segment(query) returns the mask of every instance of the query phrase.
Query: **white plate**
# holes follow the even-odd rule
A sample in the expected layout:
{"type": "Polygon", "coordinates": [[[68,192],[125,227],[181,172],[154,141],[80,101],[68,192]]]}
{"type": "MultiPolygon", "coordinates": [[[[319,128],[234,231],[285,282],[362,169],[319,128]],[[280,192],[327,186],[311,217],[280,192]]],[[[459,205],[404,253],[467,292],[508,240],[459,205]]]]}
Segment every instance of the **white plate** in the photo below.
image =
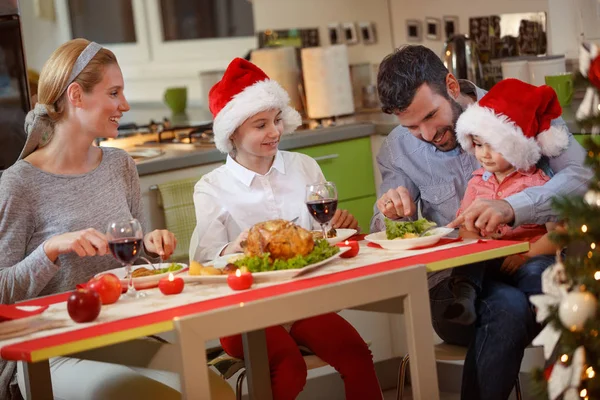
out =
{"type": "MultiPolygon", "coordinates": [[[[153,287],[157,285],[161,278],[169,276],[169,272],[165,273],[134,278],[133,279],[133,284],[136,289],[143,289],[153,287]]],[[[124,267],[102,272],[95,275],[98,276],[108,273],[113,273],[121,280],[121,284],[125,289],[128,284],[126,277],[126,271],[124,267]]],[[[157,269],[166,268],[172,263],[158,263],[152,265],[157,269]]],[[[179,270],[172,273],[175,275],[181,273],[187,268],[187,265],[182,263],[176,263],[183,267],[179,270]]],[[[148,264],[142,264],[133,266],[133,271],[142,267],[149,269],[148,264]]]]}
{"type": "Polygon", "coordinates": [[[387,240],[386,232],[384,231],[371,234],[366,236],[365,240],[378,244],[385,249],[394,250],[409,250],[417,247],[428,246],[435,244],[443,237],[454,231],[452,228],[442,227],[437,227],[428,232],[432,233],[427,236],[415,238],[387,240]]]}
{"type": "MultiPolygon", "coordinates": [[[[330,262],[336,259],[342,254],[350,249],[350,247],[342,247],[338,253],[320,262],[308,265],[303,268],[253,273],[254,283],[289,280],[313,271],[330,262]]],[[[217,283],[226,283],[227,279],[227,275],[189,275],[188,270],[179,275],[186,282],[204,283],[208,284],[217,283]]],[[[242,253],[222,256],[209,263],[203,265],[210,265],[220,269],[224,267],[229,261],[229,259],[240,254],[242,253]]]]}
{"type": "Polygon", "coordinates": [[[336,229],[336,236],[332,238],[327,238],[327,242],[332,245],[336,245],[335,244],[347,239],[357,233],[357,230],[353,229],[336,229]]]}
{"type": "MultiPolygon", "coordinates": [[[[8,321],[0,322],[0,335],[5,335],[16,332],[21,331],[28,328],[33,323],[38,320],[42,318],[44,313],[42,313],[26,317],[8,321]]],[[[32,311],[41,307],[37,306],[18,306],[16,307],[25,311],[32,311]]]]}

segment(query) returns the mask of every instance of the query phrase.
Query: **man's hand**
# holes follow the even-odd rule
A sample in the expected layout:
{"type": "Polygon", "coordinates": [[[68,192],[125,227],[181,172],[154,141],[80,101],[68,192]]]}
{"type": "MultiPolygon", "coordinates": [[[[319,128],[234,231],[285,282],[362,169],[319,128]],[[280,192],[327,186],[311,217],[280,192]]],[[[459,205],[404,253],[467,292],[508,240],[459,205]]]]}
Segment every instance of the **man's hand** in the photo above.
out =
{"type": "Polygon", "coordinates": [[[417,210],[417,208],[407,189],[401,186],[394,189],[390,189],[378,199],[376,203],[377,207],[382,214],[388,218],[393,219],[397,219],[414,215],[417,210]]]}
{"type": "Polygon", "coordinates": [[[514,220],[514,211],[508,202],[503,200],[476,199],[464,212],[447,226],[451,228],[457,228],[463,226],[467,230],[473,232],[480,232],[483,236],[496,231],[499,225],[512,223],[514,220]]]}

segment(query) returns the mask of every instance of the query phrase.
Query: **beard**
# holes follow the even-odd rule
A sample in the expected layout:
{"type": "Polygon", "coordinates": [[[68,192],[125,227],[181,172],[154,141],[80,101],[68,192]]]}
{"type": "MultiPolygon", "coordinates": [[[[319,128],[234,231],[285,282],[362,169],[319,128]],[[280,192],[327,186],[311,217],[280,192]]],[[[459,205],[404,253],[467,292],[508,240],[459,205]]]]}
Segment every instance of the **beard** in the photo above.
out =
{"type": "Polygon", "coordinates": [[[450,98],[449,101],[451,106],[452,116],[452,124],[439,128],[438,129],[432,141],[428,142],[434,146],[439,150],[443,152],[447,152],[455,149],[458,145],[457,137],[456,132],[456,124],[458,119],[463,111],[463,110],[459,103],[454,100],[455,99],[450,98]],[[436,143],[437,140],[443,139],[445,135],[446,137],[442,142],[436,143]]]}

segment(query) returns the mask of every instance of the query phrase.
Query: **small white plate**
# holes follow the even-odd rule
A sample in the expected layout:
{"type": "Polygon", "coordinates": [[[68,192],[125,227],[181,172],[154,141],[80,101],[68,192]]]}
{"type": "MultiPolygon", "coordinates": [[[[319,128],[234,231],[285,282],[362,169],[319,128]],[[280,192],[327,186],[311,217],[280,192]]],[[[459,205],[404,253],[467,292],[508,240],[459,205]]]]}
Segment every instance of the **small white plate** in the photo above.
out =
{"type": "Polygon", "coordinates": [[[357,230],[353,229],[336,229],[336,236],[331,238],[327,238],[327,242],[332,245],[336,245],[335,244],[347,239],[357,233],[357,230]]]}
{"type": "Polygon", "coordinates": [[[439,227],[431,230],[430,235],[422,237],[405,239],[400,239],[388,240],[385,231],[374,233],[366,236],[365,240],[375,243],[388,250],[406,250],[413,249],[417,247],[429,246],[438,242],[443,237],[451,233],[455,229],[444,227],[439,227]]]}
{"type": "MultiPolygon", "coordinates": [[[[350,247],[342,247],[338,253],[320,262],[308,265],[303,268],[262,272],[253,273],[254,282],[257,283],[289,280],[313,271],[336,259],[342,254],[350,249],[350,247]]],[[[227,274],[219,275],[190,275],[187,270],[179,276],[186,282],[191,282],[211,284],[216,283],[227,283],[227,274]]],[[[217,268],[222,269],[228,263],[230,259],[242,253],[237,253],[219,257],[211,262],[203,264],[207,266],[211,265],[217,268]]]]}
{"type": "MultiPolygon", "coordinates": [[[[133,284],[136,289],[144,289],[156,286],[162,277],[168,277],[169,272],[165,273],[133,278],[133,284]]],[[[127,289],[128,283],[126,269],[122,267],[111,270],[102,272],[95,275],[98,276],[108,273],[113,273],[120,279],[122,287],[127,289]]],[[[152,265],[157,269],[167,268],[172,263],[157,263],[152,265]]],[[[176,263],[183,267],[179,270],[172,273],[175,275],[181,273],[187,268],[187,265],[182,263],[176,263]]],[[[133,270],[144,267],[149,269],[149,264],[141,264],[139,265],[134,265],[133,270]]]]}

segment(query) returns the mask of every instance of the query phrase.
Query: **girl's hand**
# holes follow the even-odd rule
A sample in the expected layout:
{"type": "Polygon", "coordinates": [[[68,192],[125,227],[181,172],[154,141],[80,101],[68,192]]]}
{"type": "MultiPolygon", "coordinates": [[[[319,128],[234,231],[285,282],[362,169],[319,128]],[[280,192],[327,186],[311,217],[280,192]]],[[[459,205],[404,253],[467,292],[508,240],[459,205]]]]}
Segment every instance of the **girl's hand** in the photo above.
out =
{"type": "Polygon", "coordinates": [[[105,255],[109,252],[107,236],[92,228],[84,230],[57,235],[50,238],[43,244],[43,248],[48,258],[51,262],[55,262],[59,255],[73,252],[81,257],[92,256],[101,256],[105,255]]]}
{"type": "Polygon", "coordinates": [[[176,247],[177,241],[174,234],[167,230],[155,230],[145,235],[144,240],[144,246],[147,252],[153,253],[159,255],[162,260],[168,259],[173,253],[176,247]]]}
{"type": "Polygon", "coordinates": [[[331,226],[336,229],[340,228],[358,229],[358,222],[355,217],[346,210],[337,209],[331,221],[331,226]]]}
{"type": "Polygon", "coordinates": [[[245,243],[248,237],[249,230],[244,230],[235,240],[231,242],[222,250],[220,255],[239,253],[244,252],[245,243]]]}

